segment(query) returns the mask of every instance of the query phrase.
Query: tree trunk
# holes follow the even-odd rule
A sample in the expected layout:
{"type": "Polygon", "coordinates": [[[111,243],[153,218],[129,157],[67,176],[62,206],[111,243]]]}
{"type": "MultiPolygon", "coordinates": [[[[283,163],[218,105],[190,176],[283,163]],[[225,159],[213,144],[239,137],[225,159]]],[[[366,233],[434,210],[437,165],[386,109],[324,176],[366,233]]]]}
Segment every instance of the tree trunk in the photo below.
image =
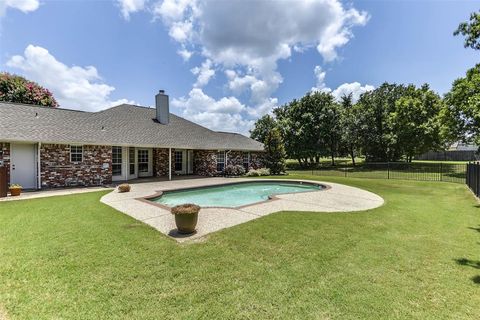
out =
{"type": "Polygon", "coordinates": [[[352,147],[351,152],[352,165],[355,166],[355,154],[353,149],[352,147]]]}
{"type": "Polygon", "coordinates": [[[335,166],[334,154],[332,151],[331,156],[331,162],[332,166],[335,166]]]}

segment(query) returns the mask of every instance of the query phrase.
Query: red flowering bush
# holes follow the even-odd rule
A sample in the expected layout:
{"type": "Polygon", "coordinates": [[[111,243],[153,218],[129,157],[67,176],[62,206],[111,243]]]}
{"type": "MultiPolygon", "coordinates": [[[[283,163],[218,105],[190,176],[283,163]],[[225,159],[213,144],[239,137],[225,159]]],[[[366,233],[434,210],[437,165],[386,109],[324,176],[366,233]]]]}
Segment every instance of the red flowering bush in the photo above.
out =
{"type": "Polygon", "coordinates": [[[28,80],[20,76],[11,74],[4,72],[0,72],[0,101],[21,103],[53,107],[58,107],[58,104],[50,91],[42,87],[36,83],[28,80]]]}

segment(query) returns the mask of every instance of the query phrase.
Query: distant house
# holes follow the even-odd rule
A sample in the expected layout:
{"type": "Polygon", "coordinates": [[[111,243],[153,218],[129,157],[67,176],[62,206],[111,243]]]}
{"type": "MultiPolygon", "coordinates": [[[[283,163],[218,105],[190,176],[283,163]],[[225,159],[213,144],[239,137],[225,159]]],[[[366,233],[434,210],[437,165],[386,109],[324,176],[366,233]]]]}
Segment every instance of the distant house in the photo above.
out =
{"type": "Polygon", "coordinates": [[[246,168],[257,168],[262,166],[263,144],[239,134],[213,131],[169,112],[169,97],[161,90],[156,96],[156,108],[152,108],[123,104],[98,112],[88,112],[11,103],[0,103],[0,164],[8,168],[9,183],[21,184],[24,188],[61,187],[80,185],[87,186],[108,184],[114,181],[124,181],[144,177],[167,177],[171,179],[171,175],[193,175],[212,176],[220,174],[228,163],[242,165],[246,168]]]}
{"type": "Polygon", "coordinates": [[[459,141],[452,144],[448,149],[448,151],[472,151],[476,152],[477,151],[479,147],[477,145],[473,144],[464,143],[459,141]]]}
{"type": "Polygon", "coordinates": [[[479,159],[478,146],[473,144],[467,144],[459,141],[454,143],[445,151],[430,151],[416,157],[414,158],[418,160],[443,161],[475,161],[479,159]]]}

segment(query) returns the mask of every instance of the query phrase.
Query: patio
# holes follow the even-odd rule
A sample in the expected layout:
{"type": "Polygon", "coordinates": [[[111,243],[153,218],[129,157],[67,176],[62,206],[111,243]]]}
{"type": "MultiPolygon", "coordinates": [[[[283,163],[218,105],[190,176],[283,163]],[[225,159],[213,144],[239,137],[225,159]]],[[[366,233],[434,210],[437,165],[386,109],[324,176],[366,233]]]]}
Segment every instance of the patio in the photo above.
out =
{"type": "Polygon", "coordinates": [[[142,181],[131,183],[131,191],[127,193],[120,193],[114,191],[102,197],[100,201],[130,216],[151,226],[161,232],[180,242],[198,239],[213,232],[259,218],[272,213],[280,211],[340,212],[369,210],[380,206],[385,202],[380,196],[361,189],[340,184],[332,183],[324,183],[330,187],[326,190],[303,193],[278,195],[276,199],[239,208],[201,208],[196,233],[191,235],[181,235],[177,233],[174,218],[168,210],[154,205],[143,199],[159,191],[186,188],[217,185],[234,182],[262,180],[239,178],[235,179],[218,177],[214,178],[196,178],[186,179],[167,181],[142,181]]]}

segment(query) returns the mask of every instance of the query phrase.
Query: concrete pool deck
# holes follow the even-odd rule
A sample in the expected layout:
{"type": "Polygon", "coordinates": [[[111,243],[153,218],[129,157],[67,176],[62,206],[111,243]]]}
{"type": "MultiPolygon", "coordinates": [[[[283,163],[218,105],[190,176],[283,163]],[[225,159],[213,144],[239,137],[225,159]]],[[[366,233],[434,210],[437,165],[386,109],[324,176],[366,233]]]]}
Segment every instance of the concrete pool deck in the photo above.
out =
{"type": "MultiPolygon", "coordinates": [[[[383,198],[373,193],[361,189],[340,184],[296,179],[291,180],[325,184],[330,189],[301,193],[276,195],[276,199],[238,208],[201,208],[199,215],[196,233],[191,235],[181,235],[176,232],[174,217],[167,209],[154,205],[140,199],[151,196],[157,192],[166,190],[217,185],[234,182],[249,181],[266,181],[262,179],[227,178],[205,178],[201,179],[194,179],[137,183],[131,184],[131,191],[127,193],[119,193],[115,190],[101,198],[102,202],[134,218],[147,224],[180,242],[197,239],[216,231],[256,219],[269,214],[280,211],[340,212],[369,210],[381,206],[384,202],[383,198]]],[[[283,179],[279,181],[287,181],[290,179],[283,179]]]]}

